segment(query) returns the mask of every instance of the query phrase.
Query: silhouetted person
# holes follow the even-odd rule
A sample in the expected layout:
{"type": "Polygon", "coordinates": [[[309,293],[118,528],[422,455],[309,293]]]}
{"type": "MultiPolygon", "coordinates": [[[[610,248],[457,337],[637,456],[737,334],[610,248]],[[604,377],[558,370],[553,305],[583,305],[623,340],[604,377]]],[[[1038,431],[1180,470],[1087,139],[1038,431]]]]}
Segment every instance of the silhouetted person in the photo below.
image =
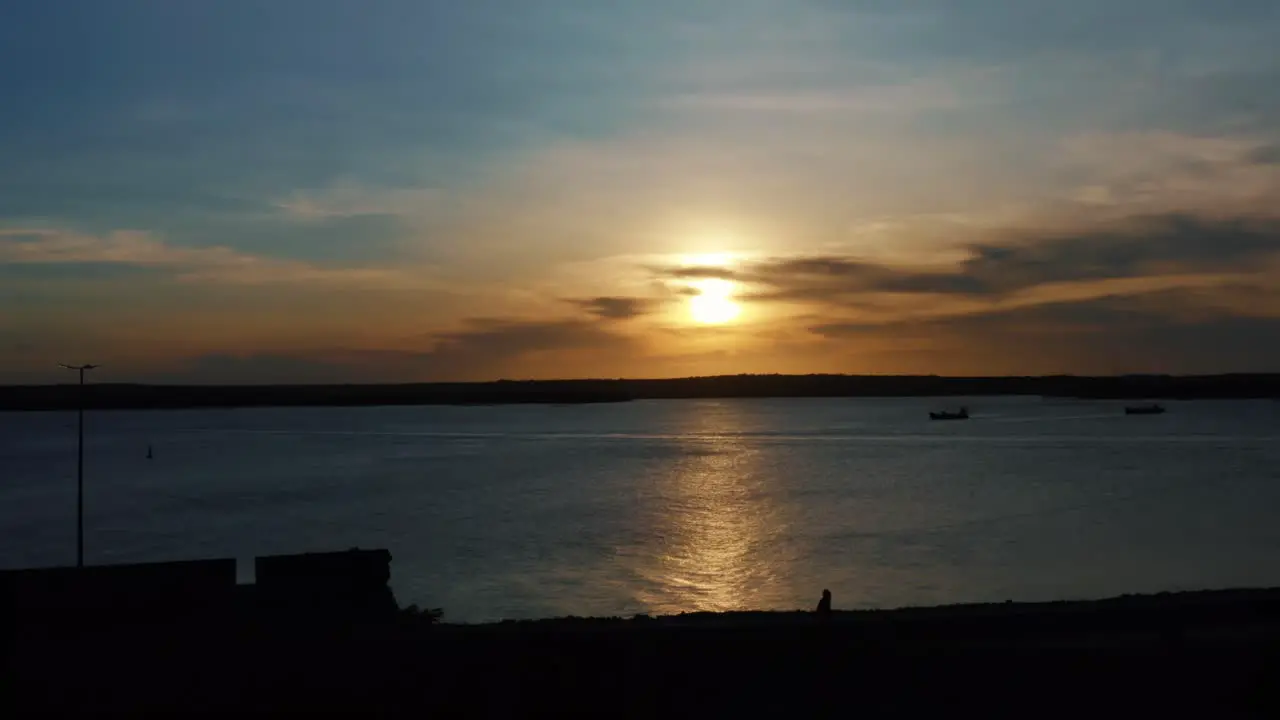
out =
{"type": "Polygon", "coordinates": [[[831,602],[832,598],[831,593],[827,588],[822,591],[822,597],[817,606],[816,612],[820,617],[825,619],[830,616],[831,610],[831,602]]]}

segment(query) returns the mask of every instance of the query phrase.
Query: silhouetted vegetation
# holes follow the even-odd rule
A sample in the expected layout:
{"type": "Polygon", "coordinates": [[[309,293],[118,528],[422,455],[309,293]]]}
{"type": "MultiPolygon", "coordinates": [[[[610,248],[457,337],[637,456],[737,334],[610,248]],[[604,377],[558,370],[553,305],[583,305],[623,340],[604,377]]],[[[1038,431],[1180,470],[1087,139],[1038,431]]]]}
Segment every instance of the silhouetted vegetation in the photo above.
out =
{"type": "MultiPolygon", "coordinates": [[[[1197,376],[1140,375],[1101,377],[1063,376],[1021,377],[864,376],[819,374],[811,375],[740,375],[667,379],[604,379],[367,385],[168,386],[164,385],[96,384],[85,387],[86,406],[96,409],[137,409],[278,406],[371,406],[386,405],[551,403],[570,404],[670,398],[977,396],[1020,395],[1106,399],[1280,398],[1280,374],[1248,374],[1197,376]]],[[[0,386],[0,410],[46,410],[75,408],[79,398],[74,385],[0,386]]]]}
{"type": "Polygon", "coordinates": [[[421,608],[415,604],[399,610],[402,619],[406,621],[431,625],[439,623],[443,620],[444,612],[442,608],[421,608]]]}

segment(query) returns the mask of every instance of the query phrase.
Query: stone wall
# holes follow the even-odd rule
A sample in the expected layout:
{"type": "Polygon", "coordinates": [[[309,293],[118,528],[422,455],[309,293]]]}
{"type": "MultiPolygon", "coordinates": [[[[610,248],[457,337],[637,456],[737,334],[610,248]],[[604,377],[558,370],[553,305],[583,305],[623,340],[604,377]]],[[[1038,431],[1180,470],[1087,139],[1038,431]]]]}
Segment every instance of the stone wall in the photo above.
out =
{"type": "Polygon", "coordinates": [[[51,621],[61,623],[171,620],[258,613],[310,616],[319,613],[339,621],[355,616],[369,617],[393,614],[397,607],[389,585],[391,555],[387,550],[352,550],[341,552],[256,557],[257,583],[251,586],[236,586],[236,559],[220,559],[136,564],[46,568],[0,571],[0,614],[10,627],[28,622],[51,621]]]}
{"type": "Polygon", "coordinates": [[[354,549],[343,552],[312,553],[293,555],[261,556],[255,559],[257,601],[261,609],[271,612],[337,614],[366,617],[394,613],[396,602],[389,586],[391,555],[387,550],[365,550],[354,549]]]}
{"type": "Polygon", "coordinates": [[[234,601],[236,565],[234,558],[154,563],[0,571],[0,604],[9,616],[67,618],[108,616],[115,619],[158,619],[227,610],[234,601]]]}

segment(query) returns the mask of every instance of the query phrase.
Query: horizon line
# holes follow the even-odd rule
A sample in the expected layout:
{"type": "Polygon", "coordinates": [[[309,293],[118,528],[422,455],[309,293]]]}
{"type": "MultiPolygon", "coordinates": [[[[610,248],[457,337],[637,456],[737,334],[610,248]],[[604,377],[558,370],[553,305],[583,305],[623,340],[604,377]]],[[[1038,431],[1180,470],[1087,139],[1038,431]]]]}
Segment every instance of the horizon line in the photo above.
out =
{"type": "MultiPolygon", "coordinates": [[[[849,373],[739,373],[650,378],[638,377],[526,378],[500,378],[489,380],[435,380],[392,382],[322,382],[314,383],[250,382],[246,383],[192,382],[178,383],[156,382],[94,382],[93,386],[182,388],[191,387],[235,387],[239,388],[262,387],[402,387],[436,385],[473,386],[502,384],[607,383],[629,382],[638,383],[673,382],[743,378],[823,378],[901,380],[910,379],[955,380],[1039,380],[1062,379],[1085,380],[1172,379],[1279,378],[1280,371],[1177,374],[1161,373],[1084,374],[1061,373],[1024,375],[960,375],[849,373]]],[[[60,382],[40,384],[0,384],[0,389],[37,388],[73,386],[77,383],[60,382]]]]}

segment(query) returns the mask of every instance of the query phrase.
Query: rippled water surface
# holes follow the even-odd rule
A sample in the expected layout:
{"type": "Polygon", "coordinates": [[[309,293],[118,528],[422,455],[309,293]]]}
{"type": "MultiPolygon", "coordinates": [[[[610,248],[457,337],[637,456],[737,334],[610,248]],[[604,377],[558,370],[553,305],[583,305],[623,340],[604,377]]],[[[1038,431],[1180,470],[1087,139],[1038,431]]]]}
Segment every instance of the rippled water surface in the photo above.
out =
{"type": "MultiPolygon", "coordinates": [[[[1055,599],[1174,589],[1280,584],[1280,402],[1174,402],[1164,416],[1125,417],[1119,403],[1022,398],[912,399],[653,400],[588,406],[460,407],[220,410],[89,413],[87,422],[86,557],[92,563],[234,556],[384,546],[394,553],[393,584],[401,602],[443,607],[450,620],[808,607],[829,587],[839,608],[969,601],[1055,599]],[[965,403],[975,412],[970,421],[929,422],[926,412],[965,403]]],[[[74,562],[75,413],[0,413],[0,566],[20,567],[74,562]]]]}

